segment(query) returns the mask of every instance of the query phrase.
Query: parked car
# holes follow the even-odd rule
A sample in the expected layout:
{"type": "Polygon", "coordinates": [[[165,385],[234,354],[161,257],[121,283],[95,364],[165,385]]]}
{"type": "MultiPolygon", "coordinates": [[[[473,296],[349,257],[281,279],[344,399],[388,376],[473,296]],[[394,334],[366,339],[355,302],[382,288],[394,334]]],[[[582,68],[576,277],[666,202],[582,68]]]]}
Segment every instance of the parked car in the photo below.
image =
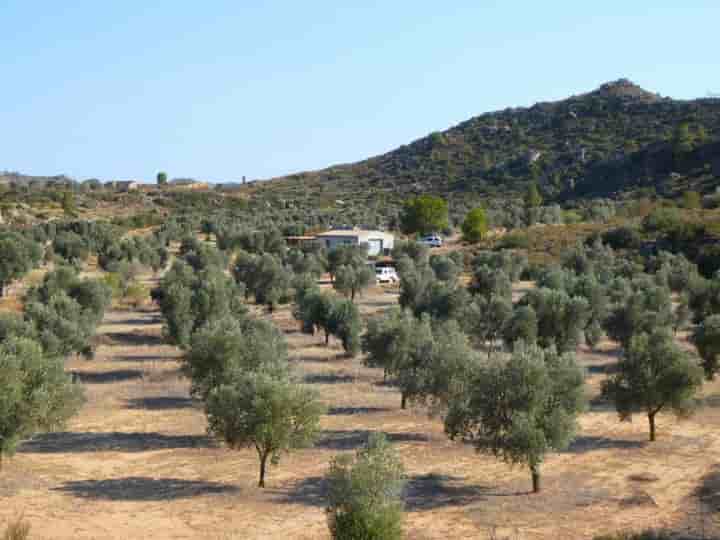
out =
{"type": "Polygon", "coordinates": [[[436,235],[428,235],[430,236],[423,237],[420,241],[420,243],[427,245],[432,248],[437,247],[441,247],[443,244],[443,240],[440,236],[436,235]]]}
{"type": "Polygon", "coordinates": [[[391,267],[377,267],[375,270],[376,275],[376,279],[378,283],[396,283],[399,281],[399,277],[395,269],[391,267]]]}

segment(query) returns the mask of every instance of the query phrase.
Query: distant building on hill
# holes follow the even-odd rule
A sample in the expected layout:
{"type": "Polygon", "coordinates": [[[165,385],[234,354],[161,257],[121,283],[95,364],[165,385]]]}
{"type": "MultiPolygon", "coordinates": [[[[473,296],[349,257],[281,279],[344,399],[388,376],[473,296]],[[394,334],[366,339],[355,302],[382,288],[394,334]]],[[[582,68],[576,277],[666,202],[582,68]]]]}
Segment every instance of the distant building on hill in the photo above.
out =
{"type": "Polygon", "coordinates": [[[197,181],[197,180],[189,178],[177,178],[169,181],[167,186],[174,189],[189,190],[204,190],[209,189],[210,185],[206,182],[197,181]]]}
{"type": "Polygon", "coordinates": [[[139,185],[137,181],[119,181],[115,183],[115,189],[120,192],[127,192],[137,190],[139,185]]]}

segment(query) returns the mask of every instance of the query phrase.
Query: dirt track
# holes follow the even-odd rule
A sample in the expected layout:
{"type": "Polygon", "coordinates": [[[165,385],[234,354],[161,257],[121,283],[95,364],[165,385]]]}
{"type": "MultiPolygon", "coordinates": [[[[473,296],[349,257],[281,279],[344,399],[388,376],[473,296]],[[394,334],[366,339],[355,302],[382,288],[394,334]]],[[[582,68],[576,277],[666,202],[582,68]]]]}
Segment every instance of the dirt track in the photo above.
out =
{"type": "MultiPolygon", "coordinates": [[[[284,457],[279,467],[270,468],[267,490],[256,489],[257,459],[254,450],[232,451],[217,446],[206,437],[203,410],[188,398],[188,383],[178,375],[178,351],[161,343],[161,324],[157,311],[109,311],[100,330],[102,344],[94,361],[72,360],[67,365],[86,385],[88,402],[65,432],[41,436],[25,444],[0,474],[0,523],[21,513],[32,523],[32,538],[64,539],[193,538],[304,539],[327,538],[322,478],[331,456],[362,446],[368,431],[385,431],[401,451],[408,474],[406,537],[413,539],[486,538],[495,527],[500,538],[586,538],[611,530],[663,525],[701,529],[700,508],[692,494],[703,485],[713,494],[720,483],[718,471],[720,402],[716,383],[705,388],[708,406],[691,420],[659,419],[659,442],[646,444],[647,423],[640,416],[632,423],[619,423],[614,412],[599,404],[582,417],[579,437],[569,451],[549,457],[544,467],[544,494],[528,496],[529,480],[526,470],[512,468],[445,439],[439,419],[429,419],[422,410],[400,411],[398,391],[382,383],[382,373],[341,357],[339,344],[324,348],[320,338],[299,334],[287,308],[273,315],[274,321],[287,333],[292,360],[300,377],[320,391],[330,410],[323,420],[324,433],[317,447],[284,457]]],[[[580,355],[588,370],[590,392],[595,392],[606,368],[614,363],[614,352],[607,343],[607,352],[580,355]]],[[[395,293],[377,288],[359,301],[365,314],[396,303],[395,293]]],[[[711,517],[705,516],[705,531],[712,531],[711,517]]]]}

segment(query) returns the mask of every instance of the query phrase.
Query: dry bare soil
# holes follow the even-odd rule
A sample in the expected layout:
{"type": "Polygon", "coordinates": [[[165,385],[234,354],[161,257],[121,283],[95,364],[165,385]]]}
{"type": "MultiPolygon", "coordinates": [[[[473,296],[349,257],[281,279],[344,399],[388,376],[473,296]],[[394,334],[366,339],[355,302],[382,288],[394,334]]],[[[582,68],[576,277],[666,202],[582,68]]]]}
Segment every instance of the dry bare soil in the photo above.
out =
{"type": "MultiPolygon", "coordinates": [[[[399,392],[383,382],[382,371],[363,367],[361,359],[345,359],[337,342],[326,348],[319,337],[300,334],[287,308],[272,315],[274,322],[287,333],[293,363],[301,379],[319,390],[330,411],[322,420],[324,432],[316,447],[285,456],[278,467],[271,468],[266,489],[257,489],[257,458],[254,450],[230,451],[208,439],[202,408],[188,397],[188,382],[179,375],[178,350],[162,343],[159,313],[151,309],[109,311],[100,330],[101,345],[94,361],[69,360],[68,367],[86,387],[88,402],[66,431],[39,436],[25,443],[0,473],[0,525],[21,513],[32,525],[31,538],[74,539],[197,538],[226,539],[327,539],[323,477],[332,456],[361,447],[370,431],[385,431],[400,451],[408,473],[406,532],[409,539],[510,538],[591,538],[595,534],[619,529],[668,526],[678,531],[715,531],[711,511],[718,505],[720,392],[716,383],[704,389],[704,408],[690,420],[661,417],[657,443],[647,443],[647,422],[639,416],[631,423],[620,423],[613,410],[596,399],[600,381],[616,361],[616,351],[609,342],[598,353],[580,352],[581,361],[587,368],[591,410],[582,416],[579,437],[568,451],[550,456],[544,466],[544,493],[531,496],[527,471],[475,453],[470,447],[446,440],[438,418],[429,418],[423,410],[399,410],[399,392]]],[[[359,301],[366,316],[395,304],[398,298],[392,289],[374,289],[359,301]]]]}

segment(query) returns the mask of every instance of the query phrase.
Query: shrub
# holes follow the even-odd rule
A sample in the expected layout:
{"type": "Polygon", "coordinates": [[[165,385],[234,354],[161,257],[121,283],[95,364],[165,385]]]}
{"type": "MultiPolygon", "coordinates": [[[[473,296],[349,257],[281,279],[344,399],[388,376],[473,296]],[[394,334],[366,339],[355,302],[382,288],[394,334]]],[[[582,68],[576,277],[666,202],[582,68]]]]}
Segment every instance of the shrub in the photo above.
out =
{"type": "Polygon", "coordinates": [[[487,233],[488,227],[487,217],[484,209],[479,207],[468,213],[463,222],[462,227],[463,239],[468,242],[472,243],[476,243],[483,239],[487,233]]]}
{"type": "Polygon", "coordinates": [[[346,455],[339,456],[333,459],[327,477],[329,487],[327,513],[328,525],[332,538],[339,540],[400,540],[402,536],[403,505],[401,499],[404,482],[404,468],[397,453],[392,448],[384,434],[371,434],[366,447],[357,452],[354,459],[346,455]]]}
{"type": "Polygon", "coordinates": [[[515,231],[503,236],[499,243],[500,248],[513,249],[525,249],[529,248],[530,242],[528,235],[526,233],[515,231]]]}

